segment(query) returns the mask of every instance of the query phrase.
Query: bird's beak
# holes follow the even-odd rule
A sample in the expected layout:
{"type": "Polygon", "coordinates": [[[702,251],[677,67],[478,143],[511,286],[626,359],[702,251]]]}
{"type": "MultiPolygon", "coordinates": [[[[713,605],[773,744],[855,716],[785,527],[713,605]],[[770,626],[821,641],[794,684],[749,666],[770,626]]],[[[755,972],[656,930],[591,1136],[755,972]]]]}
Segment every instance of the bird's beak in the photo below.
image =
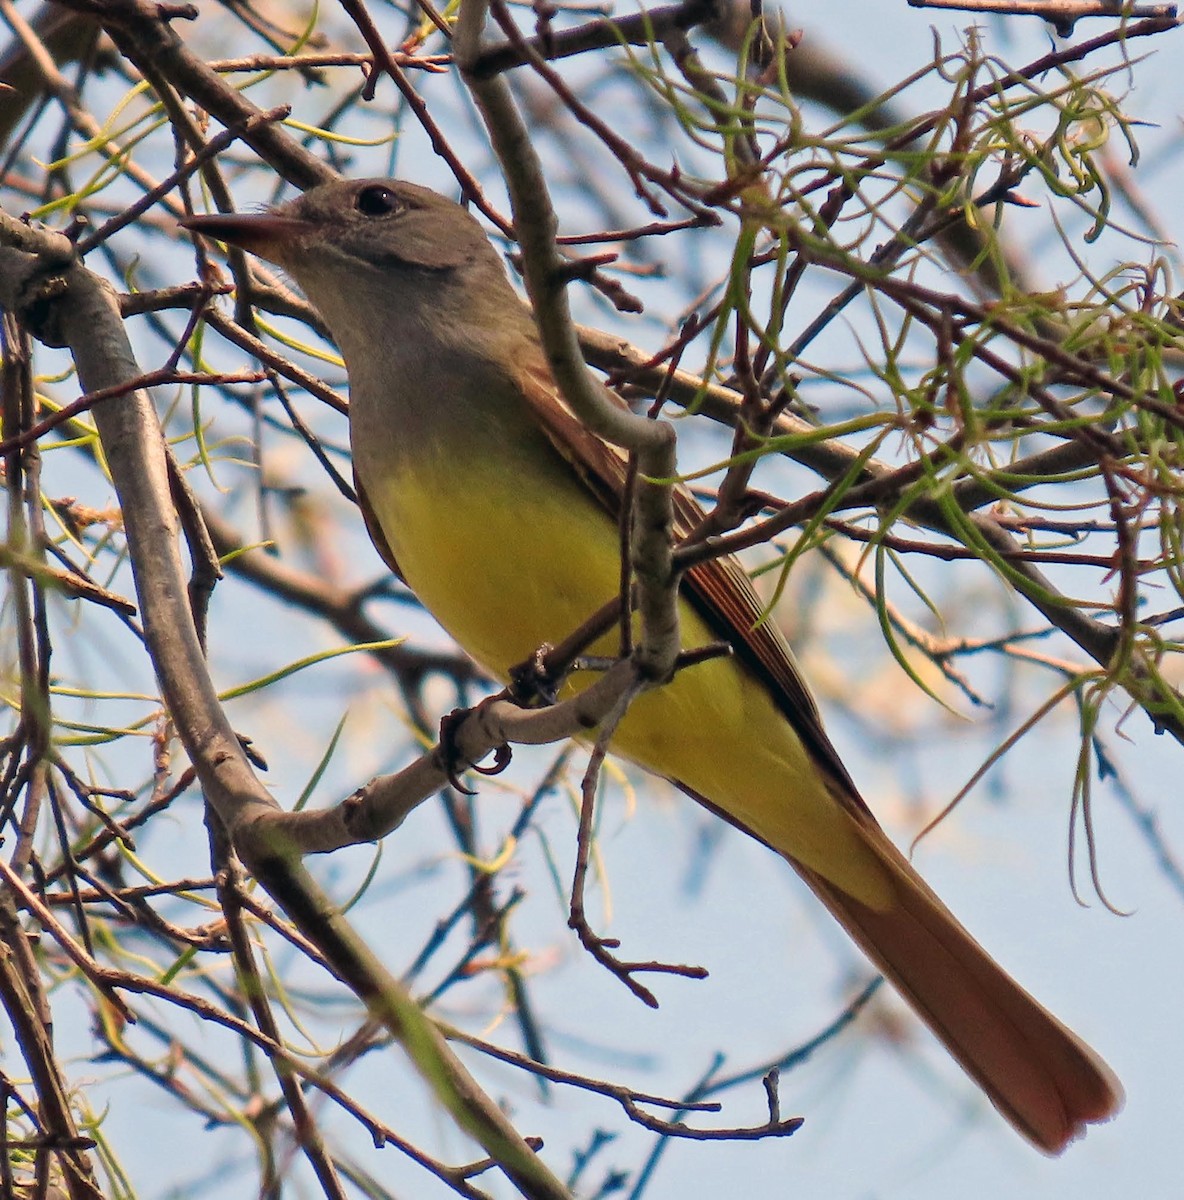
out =
{"type": "Polygon", "coordinates": [[[309,222],[273,211],[265,212],[198,215],[181,218],[179,222],[181,226],[256,255],[268,261],[282,265],[284,259],[300,241],[312,232],[314,226],[309,222]]]}

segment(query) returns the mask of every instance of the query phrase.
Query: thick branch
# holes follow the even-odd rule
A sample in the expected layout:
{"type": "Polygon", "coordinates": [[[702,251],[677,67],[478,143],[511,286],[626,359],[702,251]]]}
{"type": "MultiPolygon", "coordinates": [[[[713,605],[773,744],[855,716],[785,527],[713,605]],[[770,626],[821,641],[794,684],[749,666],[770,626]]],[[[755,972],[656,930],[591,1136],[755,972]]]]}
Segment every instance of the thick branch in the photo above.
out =
{"type": "MultiPolygon", "coordinates": [[[[188,607],[186,582],[178,550],[177,525],[170,498],[164,439],[150,397],[136,389],[120,400],[98,408],[94,415],[120,504],[147,644],[165,701],[207,796],[247,866],[332,964],[333,968],[399,1040],[437,1097],[458,1123],[499,1164],[525,1196],[566,1200],[567,1191],[530,1149],[495,1103],[485,1095],[405,990],[370,951],[303,868],[289,843],[275,837],[274,822],[258,819],[278,812],[276,803],[257,780],[223,712],[207,670],[188,607]]],[[[48,345],[70,347],[83,388],[91,391],[121,385],[140,376],[121,320],[116,292],[77,261],[71,243],[59,234],[37,231],[0,213],[0,306],[20,315],[48,345]]]]}

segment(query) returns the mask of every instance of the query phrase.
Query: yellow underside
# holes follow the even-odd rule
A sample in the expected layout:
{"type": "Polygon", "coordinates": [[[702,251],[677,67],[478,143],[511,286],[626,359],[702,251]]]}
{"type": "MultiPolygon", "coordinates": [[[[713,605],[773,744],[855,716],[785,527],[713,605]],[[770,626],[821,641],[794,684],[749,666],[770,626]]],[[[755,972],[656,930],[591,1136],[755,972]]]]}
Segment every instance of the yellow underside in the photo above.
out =
{"type": "MultiPolygon", "coordinates": [[[[404,467],[397,480],[365,481],[368,497],[409,585],[439,622],[471,656],[504,681],[509,667],[526,659],[542,643],[562,640],[616,593],[619,565],[615,525],[557,461],[549,474],[509,469],[503,456],[497,470],[465,471],[463,509],[453,508],[440,497],[456,493],[455,468],[449,464],[447,477],[421,462],[412,476],[404,467]]],[[[686,785],[760,838],[874,908],[888,905],[890,891],[883,864],[853,819],[831,797],[800,740],[764,685],[734,659],[713,659],[679,674],[672,683],[641,696],[632,706],[613,740],[613,751],[655,773],[686,785]]],[[[683,604],[682,641],[689,648],[717,640],[694,611],[683,604]]],[[[612,653],[611,637],[595,652],[612,653]]]]}

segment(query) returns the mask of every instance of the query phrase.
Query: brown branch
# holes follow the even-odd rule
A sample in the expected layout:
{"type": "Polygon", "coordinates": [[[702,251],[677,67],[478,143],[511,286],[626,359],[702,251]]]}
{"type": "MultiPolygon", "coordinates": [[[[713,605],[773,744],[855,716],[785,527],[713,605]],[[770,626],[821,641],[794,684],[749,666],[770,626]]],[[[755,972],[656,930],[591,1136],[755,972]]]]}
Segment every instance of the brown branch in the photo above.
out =
{"type": "Polygon", "coordinates": [[[172,368],[145,373],[132,379],[87,393],[76,400],[65,405],[26,430],[0,443],[0,454],[7,454],[17,449],[34,444],[52,430],[73,420],[82,413],[91,411],[105,401],[122,398],[135,391],[170,384],[206,384],[257,383],[267,377],[263,372],[217,373],[178,371],[172,368]]]}
{"type": "MultiPolygon", "coordinates": [[[[462,8],[454,47],[458,63],[484,119],[505,176],[513,208],[516,233],[523,257],[525,281],[547,360],[561,394],[589,430],[636,456],[638,474],[648,480],[671,480],[676,472],[676,437],[668,423],[639,418],[613,404],[588,371],[579,347],[562,278],[562,261],[555,244],[557,221],[542,167],[514,99],[504,78],[471,79],[466,68],[479,57],[481,32],[488,12],[482,0],[474,0],[462,8]]],[[[662,682],[672,673],[679,650],[678,579],[674,569],[669,531],[673,526],[672,487],[645,482],[637,489],[633,518],[632,567],[640,588],[638,608],[643,632],[635,656],[645,678],[662,682]]]]}
{"type": "Polygon", "coordinates": [[[1127,3],[1122,0],[908,0],[909,7],[964,11],[1001,16],[1036,16],[1054,25],[1060,37],[1071,37],[1076,20],[1099,17],[1126,20],[1143,18],[1163,20],[1172,20],[1177,16],[1177,7],[1173,4],[1139,4],[1127,3]]]}
{"type": "Polygon", "coordinates": [[[533,38],[522,43],[510,42],[481,50],[468,65],[467,70],[474,80],[481,81],[523,65],[534,55],[550,61],[597,50],[619,47],[622,43],[646,45],[659,40],[669,31],[689,29],[712,19],[717,14],[717,5],[709,0],[688,0],[681,4],[659,7],[617,18],[602,18],[574,28],[550,32],[546,38],[533,38]]]}

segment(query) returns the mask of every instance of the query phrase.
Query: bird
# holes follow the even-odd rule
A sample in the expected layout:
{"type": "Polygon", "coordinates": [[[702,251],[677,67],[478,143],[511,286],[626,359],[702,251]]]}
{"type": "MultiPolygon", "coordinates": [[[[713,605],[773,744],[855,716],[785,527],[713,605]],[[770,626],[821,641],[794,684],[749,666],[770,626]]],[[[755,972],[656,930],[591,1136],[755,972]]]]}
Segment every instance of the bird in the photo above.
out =
{"type": "MultiPolygon", "coordinates": [[[[542,646],[566,636],[621,591],[620,517],[627,495],[625,455],[590,432],[566,405],[553,378],[531,311],[512,286],[499,253],[469,211],[435,191],[406,181],[379,178],[322,182],[288,202],[260,212],[210,214],[185,218],[187,228],[248,251],[282,268],[302,290],[332,334],[347,367],[353,468],[367,528],[380,554],[440,624],[472,658],[502,681],[542,646]]],[[[637,697],[612,735],[612,752],[673,784],[783,857],[1016,1130],[1045,1154],[1058,1154],[1091,1124],[1112,1118],[1124,1103],[1121,1085],[1103,1059],[1033,998],[979,945],[885,834],[837,754],[785,637],[768,619],[741,563],[725,556],[699,564],[683,576],[679,603],[682,644],[687,650],[723,641],[733,653],[708,658],[637,697]]],[[[676,534],[684,537],[703,516],[698,503],[681,487],[675,490],[676,534]]],[[[613,653],[609,635],[589,653],[613,653]]]]}

